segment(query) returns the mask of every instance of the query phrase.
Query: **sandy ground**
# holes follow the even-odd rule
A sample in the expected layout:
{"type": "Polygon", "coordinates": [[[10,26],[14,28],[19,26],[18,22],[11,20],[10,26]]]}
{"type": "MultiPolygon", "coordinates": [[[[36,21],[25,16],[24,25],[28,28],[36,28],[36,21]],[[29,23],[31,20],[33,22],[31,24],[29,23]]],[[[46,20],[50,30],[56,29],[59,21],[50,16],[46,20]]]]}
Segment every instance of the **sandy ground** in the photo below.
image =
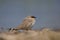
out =
{"type": "Polygon", "coordinates": [[[0,33],[0,40],[60,40],[60,32],[51,31],[50,29],[46,29],[46,28],[40,31],[41,30],[31,30],[23,32],[4,32],[0,33]]]}

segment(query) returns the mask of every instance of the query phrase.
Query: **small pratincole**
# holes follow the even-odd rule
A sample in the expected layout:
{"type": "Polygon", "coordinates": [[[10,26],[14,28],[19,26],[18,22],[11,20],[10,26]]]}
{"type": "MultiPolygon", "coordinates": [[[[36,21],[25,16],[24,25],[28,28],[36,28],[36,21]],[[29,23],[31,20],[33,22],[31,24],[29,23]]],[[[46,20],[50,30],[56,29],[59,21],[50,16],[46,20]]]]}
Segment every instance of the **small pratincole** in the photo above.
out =
{"type": "Polygon", "coordinates": [[[35,23],[36,19],[35,18],[37,17],[33,16],[27,16],[18,27],[12,29],[15,30],[31,30],[31,29],[35,23]]]}

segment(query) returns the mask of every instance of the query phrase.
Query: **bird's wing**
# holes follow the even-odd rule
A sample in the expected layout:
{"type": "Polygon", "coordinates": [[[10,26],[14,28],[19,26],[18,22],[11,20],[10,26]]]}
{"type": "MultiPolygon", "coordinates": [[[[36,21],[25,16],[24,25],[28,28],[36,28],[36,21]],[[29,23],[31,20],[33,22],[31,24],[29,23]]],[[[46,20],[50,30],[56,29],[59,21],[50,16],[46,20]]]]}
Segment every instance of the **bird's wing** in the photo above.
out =
{"type": "Polygon", "coordinates": [[[28,19],[24,19],[21,25],[20,25],[16,28],[23,28],[30,27],[32,24],[32,20],[28,19]]]}
{"type": "Polygon", "coordinates": [[[30,24],[31,26],[32,20],[28,19],[24,19],[26,20],[23,20],[22,25],[26,26],[27,28],[30,24]]]}

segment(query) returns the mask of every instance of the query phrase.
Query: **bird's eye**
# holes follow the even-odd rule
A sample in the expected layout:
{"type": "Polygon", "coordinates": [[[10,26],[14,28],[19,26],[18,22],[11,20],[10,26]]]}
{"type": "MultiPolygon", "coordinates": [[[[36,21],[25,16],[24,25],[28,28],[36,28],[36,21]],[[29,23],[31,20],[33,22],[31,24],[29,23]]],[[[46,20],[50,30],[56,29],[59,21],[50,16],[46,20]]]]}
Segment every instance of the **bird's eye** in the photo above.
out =
{"type": "Polygon", "coordinates": [[[31,16],[33,18],[37,18],[35,16],[31,16]]]}

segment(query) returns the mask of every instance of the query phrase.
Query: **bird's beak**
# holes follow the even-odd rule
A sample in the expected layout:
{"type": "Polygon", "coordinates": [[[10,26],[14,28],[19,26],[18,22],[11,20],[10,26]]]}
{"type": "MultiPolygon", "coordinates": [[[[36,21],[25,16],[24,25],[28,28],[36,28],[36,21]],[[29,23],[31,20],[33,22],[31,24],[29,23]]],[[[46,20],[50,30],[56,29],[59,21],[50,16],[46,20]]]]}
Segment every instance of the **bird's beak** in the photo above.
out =
{"type": "Polygon", "coordinates": [[[36,18],[35,16],[34,18],[36,18]]]}

